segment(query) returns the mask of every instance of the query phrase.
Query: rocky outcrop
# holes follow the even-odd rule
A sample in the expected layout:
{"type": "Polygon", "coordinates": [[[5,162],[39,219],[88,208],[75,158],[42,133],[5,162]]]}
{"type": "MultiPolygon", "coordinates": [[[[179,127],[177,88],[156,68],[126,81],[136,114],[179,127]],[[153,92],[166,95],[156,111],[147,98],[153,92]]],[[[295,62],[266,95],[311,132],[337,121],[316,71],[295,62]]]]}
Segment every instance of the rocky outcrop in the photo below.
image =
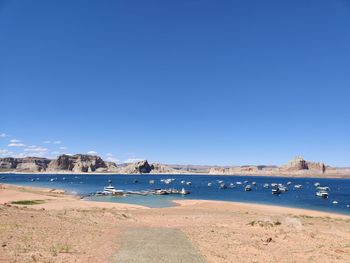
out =
{"type": "Polygon", "coordinates": [[[105,168],[101,167],[97,168],[96,171],[97,172],[103,172],[118,173],[119,169],[117,165],[115,164],[117,163],[105,161],[106,168],[105,166],[105,168]]]}
{"type": "Polygon", "coordinates": [[[104,172],[108,171],[108,166],[99,156],[89,155],[77,154],[75,155],[61,155],[56,159],[51,161],[48,167],[48,171],[62,171],[83,172],[95,172],[97,171],[104,172]]]}
{"type": "Polygon", "coordinates": [[[326,172],[327,168],[324,163],[306,161],[301,157],[296,157],[290,161],[286,164],[280,167],[274,166],[267,166],[263,165],[253,166],[244,166],[222,167],[214,167],[210,169],[209,174],[216,174],[220,175],[224,174],[231,175],[310,175],[314,174],[317,175],[322,174],[326,172]]]}
{"type": "Polygon", "coordinates": [[[149,173],[152,171],[153,167],[153,166],[150,165],[147,160],[143,160],[138,162],[129,164],[125,167],[124,167],[118,172],[128,174],[145,173],[149,173]]]}
{"type": "Polygon", "coordinates": [[[40,172],[63,173],[88,173],[92,172],[101,173],[132,174],[174,174],[201,173],[217,175],[250,175],[303,176],[325,175],[334,176],[346,176],[350,175],[350,168],[344,169],[326,166],[324,163],[307,161],[300,157],[296,157],[281,167],[275,166],[258,165],[236,166],[206,166],[184,165],[166,165],[157,163],[151,164],[146,160],[141,161],[134,163],[117,165],[113,162],[109,162],[103,161],[101,157],[92,155],[77,154],[75,155],[61,155],[56,159],[52,160],[44,158],[35,157],[15,158],[10,157],[4,158],[0,158],[0,172],[40,172]]]}
{"type": "Polygon", "coordinates": [[[166,165],[161,164],[157,163],[155,163],[151,165],[152,171],[151,169],[151,173],[165,174],[169,174],[190,173],[186,170],[179,170],[181,171],[172,168],[166,165]]]}
{"type": "Polygon", "coordinates": [[[12,169],[16,169],[18,162],[17,158],[7,157],[5,158],[1,158],[0,161],[0,169],[7,170],[12,169]]]}
{"type": "Polygon", "coordinates": [[[49,159],[43,158],[35,157],[15,158],[9,157],[7,158],[0,158],[0,169],[3,170],[8,170],[10,171],[15,170],[19,172],[41,172],[46,170],[50,161],[49,159]]]}
{"type": "Polygon", "coordinates": [[[281,171],[289,172],[308,171],[314,172],[323,173],[326,171],[326,167],[325,164],[317,162],[312,162],[304,160],[303,158],[298,156],[293,159],[285,165],[281,167],[281,171]]]}
{"type": "Polygon", "coordinates": [[[156,163],[154,164],[149,164],[147,160],[143,160],[138,162],[129,164],[126,166],[118,170],[118,173],[127,174],[149,173],[156,174],[154,173],[163,174],[177,174],[181,172],[182,173],[188,173],[185,171],[180,171],[171,168],[165,165],[156,163]]]}

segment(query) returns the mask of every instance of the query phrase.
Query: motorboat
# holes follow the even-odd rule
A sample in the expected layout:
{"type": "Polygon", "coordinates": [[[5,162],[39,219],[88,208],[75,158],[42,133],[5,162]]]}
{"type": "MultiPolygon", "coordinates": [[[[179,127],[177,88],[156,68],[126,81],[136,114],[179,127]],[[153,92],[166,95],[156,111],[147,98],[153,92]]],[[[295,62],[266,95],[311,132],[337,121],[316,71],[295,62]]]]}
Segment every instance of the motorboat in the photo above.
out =
{"type": "Polygon", "coordinates": [[[115,187],[111,185],[111,182],[108,186],[104,187],[104,191],[103,189],[102,194],[107,195],[122,195],[124,194],[123,190],[119,190],[115,189],[115,187]]]}
{"type": "Polygon", "coordinates": [[[269,188],[269,184],[267,183],[266,182],[263,186],[263,188],[269,188]]]}
{"type": "Polygon", "coordinates": [[[316,188],[317,190],[326,191],[330,191],[330,188],[326,186],[327,187],[322,187],[320,186],[316,188]]]}
{"type": "Polygon", "coordinates": [[[320,190],[316,192],[316,196],[323,198],[328,198],[329,195],[327,191],[321,190],[320,190]]]}
{"type": "Polygon", "coordinates": [[[186,195],[190,193],[190,192],[186,190],[185,190],[183,187],[179,193],[183,195],[186,195]]]}
{"type": "Polygon", "coordinates": [[[281,191],[279,192],[284,192],[288,191],[288,188],[285,186],[281,184],[277,186],[279,187],[277,188],[281,191]]]}
{"type": "Polygon", "coordinates": [[[221,183],[219,187],[221,189],[227,189],[227,187],[225,183],[221,183]]]}
{"type": "Polygon", "coordinates": [[[314,185],[315,187],[319,187],[321,185],[319,184],[321,183],[318,182],[314,183],[314,185]]]}
{"type": "Polygon", "coordinates": [[[155,190],[154,194],[159,195],[167,195],[170,193],[166,190],[162,189],[155,189],[155,190]]]}
{"type": "Polygon", "coordinates": [[[171,179],[167,179],[165,180],[164,181],[165,184],[169,184],[173,181],[171,179]]]}
{"type": "Polygon", "coordinates": [[[252,189],[251,185],[246,185],[244,190],[247,191],[251,191],[252,189]]]}
{"type": "Polygon", "coordinates": [[[294,184],[294,188],[299,189],[303,188],[303,186],[299,184],[295,185],[294,184]]]}
{"type": "Polygon", "coordinates": [[[212,187],[212,183],[209,182],[207,185],[210,187],[211,185],[212,187]]]}
{"type": "Polygon", "coordinates": [[[149,184],[154,184],[155,182],[155,180],[149,180],[149,184]]]}
{"type": "Polygon", "coordinates": [[[281,194],[281,190],[277,187],[273,187],[275,188],[272,188],[272,194],[281,194]]]}

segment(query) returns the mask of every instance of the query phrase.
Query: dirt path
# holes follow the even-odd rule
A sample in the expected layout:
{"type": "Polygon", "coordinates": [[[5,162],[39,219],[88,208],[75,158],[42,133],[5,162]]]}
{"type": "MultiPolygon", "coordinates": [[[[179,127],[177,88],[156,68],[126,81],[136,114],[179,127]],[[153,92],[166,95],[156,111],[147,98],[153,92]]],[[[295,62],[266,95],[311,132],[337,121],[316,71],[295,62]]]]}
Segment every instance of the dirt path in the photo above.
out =
{"type": "Polygon", "coordinates": [[[196,249],[187,238],[179,229],[171,228],[132,227],[125,230],[121,239],[121,247],[117,254],[113,258],[114,262],[123,263],[143,262],[146,263],[150,262],[175,263],[202,263],[206,262],[196,249]]]}

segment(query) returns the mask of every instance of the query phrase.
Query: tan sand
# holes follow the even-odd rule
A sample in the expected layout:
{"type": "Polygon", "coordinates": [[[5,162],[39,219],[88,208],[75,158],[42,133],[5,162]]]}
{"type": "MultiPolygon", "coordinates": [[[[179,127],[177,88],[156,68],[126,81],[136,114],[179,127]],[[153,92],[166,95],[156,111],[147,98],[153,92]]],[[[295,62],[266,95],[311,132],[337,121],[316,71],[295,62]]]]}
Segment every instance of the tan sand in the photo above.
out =
{"type": "Polygon", "coordinates": [[[350,216],[340,215],[316,211],[272,206],[239,203],[191,200],[177,202],[179,206],[155,209],[145,209],[140,206],[121,204],[83,201],[76,197],[53,192],[47,189],[42,191],[31,188],[19,188],[15,189],[10,186],[5,186],[0,191],[0,262],[114,262],[122,243],[123,233],[135,228],[177,229],[183,233],[195,249],[209,262],[350,262],[350,216]],[[45,200],[45,204],[26,206],[2,205],[15,200],[45,200]]]}

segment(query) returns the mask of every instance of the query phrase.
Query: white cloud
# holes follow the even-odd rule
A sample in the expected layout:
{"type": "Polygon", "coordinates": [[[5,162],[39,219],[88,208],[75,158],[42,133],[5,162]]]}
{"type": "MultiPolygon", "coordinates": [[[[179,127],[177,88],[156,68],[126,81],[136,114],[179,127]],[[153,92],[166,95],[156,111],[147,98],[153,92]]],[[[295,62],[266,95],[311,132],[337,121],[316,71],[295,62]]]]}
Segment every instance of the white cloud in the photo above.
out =
{"type": "Polygon", "coordinates": [[[63,142],[59,140],[55,140],[57,141],[54,141],[51,143],[56,144],[61,144],[63,142]]]}
{"type": "Polygon", "coordinates": [[[61,150],[67,150],[68,148],[64,146],[58,148],[61,150]]]}
{"type": "Polygon", "coordinates": [[[4,138],[9,136],[8,135],[4,133],[0,133],[0,138],[4,138]]]}
{"type": "Polygon", "coordinates": [[[48,151],[48,149],[43,147],[32,145],[27,148],[23,150],[26,152],[37,153],[44,153],[48,151]]]}
{"type": "Polygon", "coordinates": [[[92,155],[97,155],[97,152],[95,151],[88,151],[87,154],[92,155]]]}
{"type": "Polygon", "coordinates": [[[23,158],[29,156],[27,154],[23,153],[17,153],[12,156],[15,158],[23,158]]]}
{"type": "Polygon", "coordinates": [[[110,157],[112,156],[106,158],[106,160],[110,162],[119,163],[120,161],[120,160],[114,157],[110,157]]]}
{"type": "Polygon", "coordinates": [[[9,141],[12,143],[20,143],[21,141],[22,140],[12,139],[9,141]]]}
{"type": "Polygon", "coordinates": [[[52,142],[49,140],[47,140],[42,142],[45,144],[50,144],[52,142]]]}
{"type": "Polygon", "coordinates": [[[106,156],[108,157],[112,157],[114,155],[111,153],[107,153],[106,156]]]}
{"type": "Polygon", "coordinates": [[[14,153],[6,149],[0,149],[0,155],[5,156],[9,156],[13,154],[14,153]]]}
{"type": "Polygon", "coordinates": [[[129,158],[123,162],[126,163],[136,163],[137,162],[142,161],[145,159],[135,158],[129,158]]]}
{"type": "Polygon", "coordinates": [[[8,147],[25,147],[26,145],[22,143],[12,143],[8,144],[8,147]]]}

